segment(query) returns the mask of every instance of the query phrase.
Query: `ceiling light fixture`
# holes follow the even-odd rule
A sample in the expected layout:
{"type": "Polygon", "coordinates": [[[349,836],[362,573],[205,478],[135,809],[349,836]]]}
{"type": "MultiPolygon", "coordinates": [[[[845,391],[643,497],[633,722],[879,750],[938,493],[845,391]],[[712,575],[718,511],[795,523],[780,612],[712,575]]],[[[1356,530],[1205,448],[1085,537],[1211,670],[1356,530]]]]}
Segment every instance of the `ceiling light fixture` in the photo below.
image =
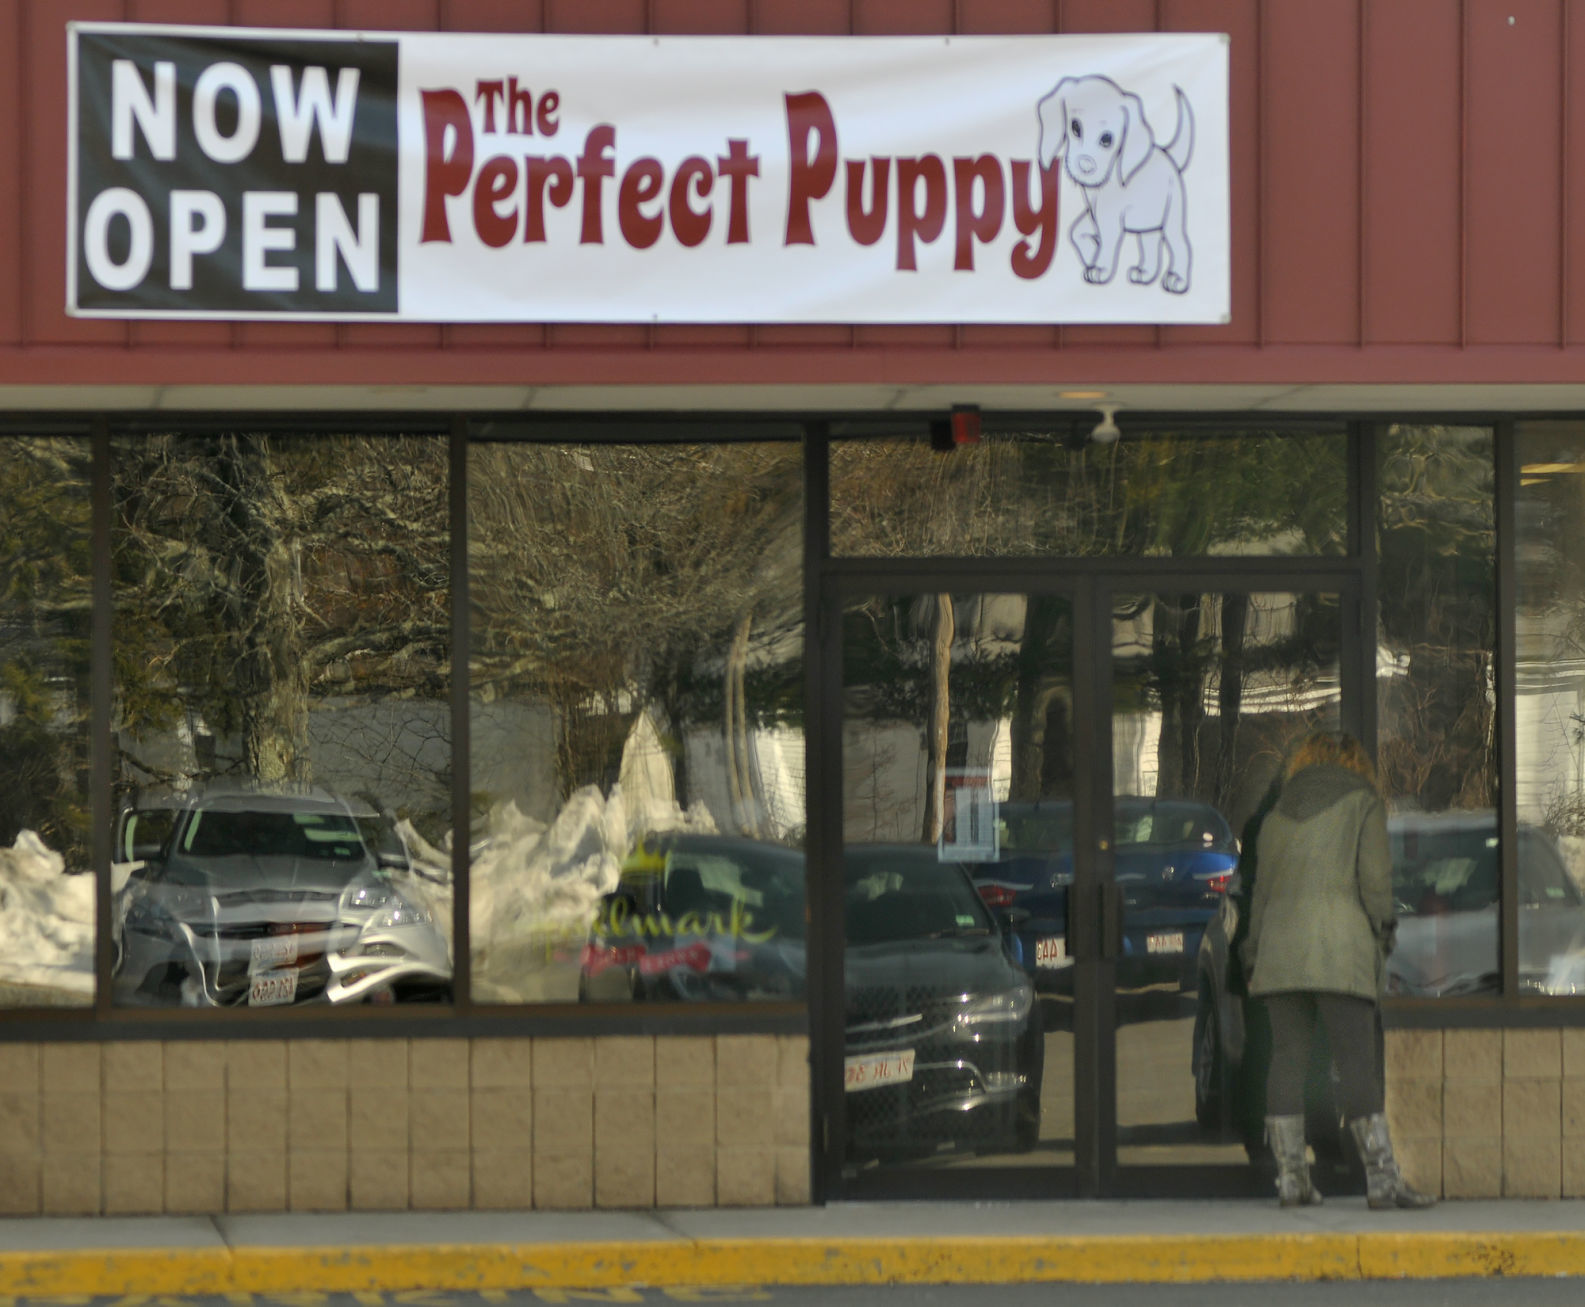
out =
{"type": "Polygon", "coordinates": [[[1100,444],[1112,444],[1120,438],[1121,432],[1115,421],[1115,413],[1123,406],[1115,404],[1104,404],[1095,406],[1097,411],[1103,416],[1092,430],[1089,438],[1092,442],[1100,444]]]}

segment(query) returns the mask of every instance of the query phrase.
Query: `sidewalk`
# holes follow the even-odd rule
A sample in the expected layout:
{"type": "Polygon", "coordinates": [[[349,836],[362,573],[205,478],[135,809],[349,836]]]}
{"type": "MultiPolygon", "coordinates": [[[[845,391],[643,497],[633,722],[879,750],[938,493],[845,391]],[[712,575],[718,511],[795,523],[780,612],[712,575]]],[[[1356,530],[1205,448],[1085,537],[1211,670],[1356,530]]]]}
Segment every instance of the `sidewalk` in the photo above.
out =
{"type": "Polygon", "coordinates": [[[735,1284],[781,1285],[1054,1281],[1130,1282],[1585,1274],[1585,1201],[1450,1201],[1421,1213],[1371,1213],[1360,1198],[1340,1198],[1319,1208],[1280,1210],[1266,1200],[1126,1201],[972,1204],[842,1204],[821,1208],[575,1213],[418,1213],[0,1220],[0,1296],[437,1290],[735,1284]]]}

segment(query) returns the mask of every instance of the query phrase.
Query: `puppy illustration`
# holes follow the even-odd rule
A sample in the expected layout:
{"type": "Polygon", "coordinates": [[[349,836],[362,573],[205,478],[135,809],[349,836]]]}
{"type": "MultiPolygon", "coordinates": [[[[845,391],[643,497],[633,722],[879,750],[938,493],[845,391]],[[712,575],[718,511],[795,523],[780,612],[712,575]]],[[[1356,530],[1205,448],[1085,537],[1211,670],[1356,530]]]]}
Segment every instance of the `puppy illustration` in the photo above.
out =
{"type": "Polygon", "coordinates": [[[1062,157],[1067,175],[1084,190],[1086,209],[1070,228],[1070,239],[1080,255],[1086,282],[1105,285],[1113,279],[1124,233],[1138,237],[1141,261],[1129,270],[1130,281],[1149,285],[1159,275],[1163,244],[1167,255],[1161,283],[1166,291],[1181,295],[1190,288],[1191,249],[1186,230],[1184,172],[1192,152],[1194,123],[1191,107],[1181,88],[1174,87],[1179,115],[1175,134],[1167,146],[1158,146],[1139,97],[1101,75],[1063,78],[1037,105],[1040,126],[1039,159],[1043,168],[1062,157]]]}

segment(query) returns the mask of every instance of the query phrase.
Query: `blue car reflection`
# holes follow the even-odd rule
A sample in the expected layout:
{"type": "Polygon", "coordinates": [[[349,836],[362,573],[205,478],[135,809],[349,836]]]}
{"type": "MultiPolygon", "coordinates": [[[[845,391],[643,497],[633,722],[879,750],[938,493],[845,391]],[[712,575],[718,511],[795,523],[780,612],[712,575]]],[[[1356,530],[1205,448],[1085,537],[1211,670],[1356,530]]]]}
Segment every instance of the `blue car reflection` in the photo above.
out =
{"type": "MultiPolygon", "coordinates": [[[[1212,805],[1192,800],[1121,796],[1114,800],[1115,849],[1113,867],[1125,908],[1116,983],[1127,989],[1172,982],[1189,989],[1194,982],[1193,961],[1206,925],[1225,895],[1237,867],[1238,843],[1225,818],[1212,805]]],[[[1017,953],[1041,992],[1072,992],[1072,954],[1068,946],[1068,892],[1073,880],[1073,812],[1070,800],[1002,803],[1000,810],[1000,858],[975,866],[976,887],[989,906],[1014,918],[1017,953]]]]}

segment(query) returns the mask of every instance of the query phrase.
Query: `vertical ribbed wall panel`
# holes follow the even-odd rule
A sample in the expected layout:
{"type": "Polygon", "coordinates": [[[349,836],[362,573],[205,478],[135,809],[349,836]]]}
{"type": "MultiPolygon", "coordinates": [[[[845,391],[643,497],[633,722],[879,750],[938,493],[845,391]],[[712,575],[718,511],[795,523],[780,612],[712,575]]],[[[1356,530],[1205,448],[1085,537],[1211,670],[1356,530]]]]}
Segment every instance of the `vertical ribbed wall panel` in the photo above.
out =
{"type": "Polygon", "coordinates": [[[1282,74],[1263,78],[1259,160],[1262,247],[1259,268],[1262,338],[1286,342],[1323,343],[1352,341],[1359,334],[1360,152],[1359,5],[1352,0],[1335,0],[1323,5],[1266,5],[1263,14],[1263,55],[1268,68],[1282,74]]]}
{"type": "Polygon", "coordinates": [[[19,128],[20,162],[12,183],[25,204],[21,226],[24,249],[18,279],[23,340],[30,344],[115,345],[128,341],[128,328],[120,322],[69,319],[65,312],[66,222],[67,19],[111,21],[126,19],[126,6],[118,0],[87,0],[67,6],[56,0],[18,0],[7,8],[18,23],[18,80],[24,89],[25,106],[19,128]]]}
{"type": "MultiPolygon", "coordinates": [[[[21,168],[22,124],[26,117],[25,87],[21,57],[23,16],[20,6],[12,5],[0,10],[0,178],[18,178],[21,168]]],[[[21,280],[25,256],[22,241],[24,211],[24,190],[19,185],[0,186],[0,344],[13,345],[22,340],[21,280]]]]}
{"type": "Polygon", "coordinates": [[[1468,0],[1466,20],[1467,82],[1463,117],[1466,147],[1465,338],[1471,344],[1512,344],[1557,341],[1560,316],[1561,98],[1560,58],[1561,0],[1468,0]]]}

